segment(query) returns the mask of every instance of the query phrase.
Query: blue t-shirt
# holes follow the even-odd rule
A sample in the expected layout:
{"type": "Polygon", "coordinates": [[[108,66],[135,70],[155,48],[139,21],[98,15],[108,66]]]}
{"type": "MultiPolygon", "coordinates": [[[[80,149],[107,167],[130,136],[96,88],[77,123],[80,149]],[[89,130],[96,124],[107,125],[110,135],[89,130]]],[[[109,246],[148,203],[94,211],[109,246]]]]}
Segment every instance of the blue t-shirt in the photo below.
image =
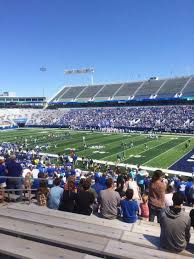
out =
{"type": "Polygon", "coordinates": [[[63,188],[59,187],[60,186],[55,186],[50,189],[50,190],[48,202],[48,207],[51,209],[58,209],[61,199],[61,198],[63,194],[63,188]]]}
{"type": "Polygon", "coordinates": [[[139,172],[136,176],[136,180],[139,185],[143,185],[144,183],[144,179],[145,177],[143,173],[141,172],[139,172]]]}
{"type": "Polygon", "coordinates": [[[8,172],[7,176],[20,177],[22,174],[22,170],[23,170],[21,165],[15,161],[11,161],[13,160],[10,161],[6,163],[6,167],[8,171],[8,172]]]}
{"type": "Polygon", "coordinates": [[[181,181],[178,186],[178,188],[179,192],[180,192],[184,195],[185,195],[186,183],[183,181],[181,181]]]}
{"type": "Polygon", "coordinates": [[[107,188],[105,186],[100,184],[101,183],[96,183],[90,187],[95,190],[98,195],[99,195],[99,194],[101,190],[105,190],[107,188]]]}
{"type": "MultiPolygon", "coordinates": [[[[0,176],[6,176],[5,165],[1,164],[0,165],[0,176]]],[[[0,178],[0,184],[4,183],[5,181],[6,183],[6,179],[4,178],[0,178]]]]}
{"type": "Polygon", "coordinates": [[[133,200],[129,200],[125,199],[121,201],[121,207],[123,215],[123,220],[128,223],[132,223],[136,222],[137,218],[137,213],[139,209],[138,206],[137,202],[133,200]]]}
{"type": "Polygon", "coordinates": [[[190,193],[190,190],[193,184],[193,182],[192,181],[188,181],[187,183],[186,181],[185,195],[188,197],[190,193]]]}

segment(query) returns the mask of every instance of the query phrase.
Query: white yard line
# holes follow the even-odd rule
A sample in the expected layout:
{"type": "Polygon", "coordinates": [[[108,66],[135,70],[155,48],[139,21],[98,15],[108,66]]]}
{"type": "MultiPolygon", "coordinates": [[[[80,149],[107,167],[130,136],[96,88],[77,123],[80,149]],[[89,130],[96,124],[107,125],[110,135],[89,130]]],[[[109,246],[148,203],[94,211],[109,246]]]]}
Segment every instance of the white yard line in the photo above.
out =
{"type": "MultiPolygon", "coordinates": [[[[178,147],[179,146],[183,144],[187,141],[188,141],[188,139],[186,140],[175,146],[174,146],[166,151],[160,154],[149,160],[142,164],[144,165],[148,163],[158,157],[164,154],[169,152],[171,150],[178,147]]],[[[177,161],[178,161],[178,160],[177,159],[177,161]]]]}
{"type": "MultiPolygon", "coordinates": [[[[103,157],[103,159],[107,158],[106,159],[109,157],[114,156],[121,153],[122,152],[124,151],[122,149],[120,152],[118,152],[106,157],[103,157]]],[[[138,145],[134,147],[135,148],[137,148],[139,146],[143,145],[147,143],[151,143],[152,141],[156,141],[156,139],[152,139],[154,140],[148,141],[146,142],[138,145]]],[[[148,150],[150,150],[154,148],[170,141],[172,140],[170,140],[163,142],[163,143],[153,147],[148,150]]],[[[142,153],[146,152],[146,150],[143,150],[143,151],[135,155],[138,155],[142,153]]],[[[125,151],[129,150],[133,150],[133,148],[132,148],[129,148],[125,150],[125,151]]],[[[123,161],[123,162],[129,159],[131,157],[128,157],[128,158],[123,161]]]]}

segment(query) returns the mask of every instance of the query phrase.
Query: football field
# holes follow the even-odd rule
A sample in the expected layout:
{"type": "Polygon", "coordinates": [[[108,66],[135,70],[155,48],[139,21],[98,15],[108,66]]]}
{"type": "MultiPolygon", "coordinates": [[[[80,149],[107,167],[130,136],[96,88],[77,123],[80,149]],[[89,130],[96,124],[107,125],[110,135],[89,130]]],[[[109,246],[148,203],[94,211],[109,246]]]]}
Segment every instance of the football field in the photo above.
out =
{"type": "Polygon", "coordinates": [[[34,129],[24,129],[4,131],[0,131],[0,142],[6,142],[26,144],[29,149],[33,149],[37,146],[41,147],[43,152],[55,154],[69,154],[70,149],[75,149],[75,153],[80,157],[88,157],[93,159],[116,162],[119,158],[122,163],[146,165],[152,167],[157,167],[166,169],[168,168],[182,157],[194,148],[194,137],[190,136],[176,135],[157,135],[157,137],[151,136],[147,134],[140,134],[134,133],[130,134],[120,133],[108,133],[76,131],[72,131],[61,129],[47,129],[38,128],[34,129]]]}

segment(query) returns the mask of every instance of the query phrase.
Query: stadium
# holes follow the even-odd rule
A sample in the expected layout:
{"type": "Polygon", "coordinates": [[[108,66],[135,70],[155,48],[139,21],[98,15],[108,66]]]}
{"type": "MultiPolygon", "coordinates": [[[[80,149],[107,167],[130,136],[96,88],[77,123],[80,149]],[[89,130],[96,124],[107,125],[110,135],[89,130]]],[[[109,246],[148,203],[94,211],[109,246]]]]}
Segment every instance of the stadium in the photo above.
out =
{"type": "Polygon", "coordinates": [[[194,252],[194,82],[193,43],[193,15],[194,6],[191,0],[186,0],[184,4],[174,0],[170,2],[149,0],[145,4],[141,1],[103,2],[86,0],[78,2],[36,0],[27,4],[22,0],[19,4],[2,1],[2,38],[0,52],[0,245],[0,259],[24,259],[91,259],[95,258],[120,259],[180,259],[193,258],[194,252]]]}

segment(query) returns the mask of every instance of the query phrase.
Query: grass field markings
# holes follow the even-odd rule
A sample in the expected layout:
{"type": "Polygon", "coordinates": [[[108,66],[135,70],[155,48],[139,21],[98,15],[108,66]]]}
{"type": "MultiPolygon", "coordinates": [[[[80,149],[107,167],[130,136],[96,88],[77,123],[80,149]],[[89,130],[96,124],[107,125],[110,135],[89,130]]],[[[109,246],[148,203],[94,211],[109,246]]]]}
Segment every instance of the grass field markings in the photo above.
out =
{"type": "MultiPolygon", "coordinates": [[[[166,140],[158,145],[155,145],[147,150],[143,150],[142,152],[135,154],[138,155],[139,155],[147,152],[158,147],[168,143],[169,142],[173,141],[171,139],[170,141],[167,137],[167,140],[165,137],[166,140]]],[[[127,161],[130,159],[128,158],[122,161],[123,162],[127,161]]],[[[155,139],[149,142],[149,143],[157,140],[155,140],[155,139]]],[[[146,157],[145,155],[144,157],[146,157]]],[[[143,147],[143,144],[142,145],[143,147]]]]}
{"type": "MultiPolygon", "coordinates": [[[[120,138],[119,140],[117,139],[116,141],[112,142],[111,143],[106,145],[104,150],[105,152],[110,151],[114,148],[118,149],[119,147],[120,149],[120,145],[123,139],[124,138],[120,138]],[[113,143],[115,144],[112,144],[113,143]]],[[[134,139],[132,140],[137,139],[134,143],[138,142],[139,140],[140,142],[140,136],[137,136],[133,138],[134,139]]],[[[125,144],[126,142],[129,143],[131,142],[131,139],[125,139],[125,144]]],[[[86,153],[91,152],[91,151],[87,149],[85,150],[87,152],[84,152],[84,149],[83,152],[86,153]]],[[[100,156],[101,157],[100,153],[99,155],[96,155],[96,158],[100,156]]],[[[78,154],[81,152],[83,151],[79,151],[78,154]]],[[[101,144],[105,144],[103,143],[98,143],[101,144]]]]}
{"type": "MultiPolygon", "coordinates": [[[[149,143],[153,141],[157,141],[155,139],[151,140],[152,139],[146,139],[144,140],[148,140],[132,148],[125,149],[125,153],[126,151],[130,151],[129,154],[131,154],[133,152],[141,146],[142,146],[142,148],[145,143],[149,143]]],[[[106,159],[106,161],[108,157],[114,156],[119,154],[124,151],[122,150],[120,150],[120,151],[109,156],[104,157],[103,160],[106,159]]],[[[127,159],[122,161],[122,162],[128,160],[128,157],[127,159]]],[[[138,154],[140,154],[139,152],[138,154]]]]}
{"type": "Polygon", "coordinates": [[[157,147],[153,148],[150,152],[148,149],[147,153],[148,152],[141,161],[138,159],[134,159],[134,161],[132,161],[136,164],[139,163],[143,164],[150,160],[151,159],[152,159],[157,155],[158,151],[160,155],[161,154],[165,152],[171,148],[173,146],[178,144],[179,142],[180,144],[180,139],[176,140],[175,142],[175,140],[171,140],[167,142],[162,144],[161,146],[160,144],[160,149],[157,150],[157,147]]]}
{"type": "MultiPolygon", "coordinates": [[[[119,142],[120,144],[123,139],[121,136],[120,138],[112,139],[115,141],[111,141],[107,139],[106,141],[96,143],[96,145],[103,145],[107,143],[108,143],[103,150],[106,151],[108,151],[112,149],[111,146],[114,147],[112,146],[117,147],[119,142]]],[[[84,150],[84,149],[78,151],[78,155],[80,153],[91,153],[91,152],[90,148],[88,148],[84,150]]]]}
{"type": "MultiPolygon", "coordinates": [[[[118,154],[123,152],[123,151],[128,154],[131,154],[132,150],[134,153],[134,150],[136,150],[142,145],[146,143],[150,143],[151,141],[150,139],[146,139],[148,141],[145,141],[145,136],[143,139],[142,137],[140,140],[140,138],[133,142],[135,144],[134,148],[130,148],[130,147],[124,150],[123,149],[121,146],[118,146],[114,148],[109,149],[111,150],[111,155],[107,157],[111,157],[114,158],[114,156],[118,154]],[[118,152],[116,151],[121,150],[118,152]]],[[[101,155],[97,156],[101,159],[101,158],[103,159],[105,158],[101,156],[101,155]]]]}
{"type": "MultiPolygon", "coordinates": [[[[83,143],[83,139],[81,138],[85,135],[80,134],[82,135],[78,134],[78,137],[76,134],[73,138],[67,139],[59,139],[55,140],[57,139],[52,139],[53,141],[54,142],[60,145],[59,141],[60,143],[61,141],[61,146],[63,146],[67,144],[68,146],[68,144],[72,145],[73,144],[77,144],[78,142],[83,143]]],[[[94,137],[90,137],[86,140],[90,140],[89,141],[94,139],[95,138],[101,138],[100,136],[96,135],[94,136],[96,137],[92,136],[94,137]]],[[[48,139],[45,139],[44,141],[44,139],[41,141],[45,143],[48,142],[48,139]]]]}
{"type": "MultiPolygon", "coordinates": [[[[168,169],[178,162],[180,160],[185,156],[191,152],[191,150],[189,150],[189,151],[185,153],[177,160],[168,166],[168,169]]],[[[184,143],[184,142],[183,141],[183,143],[184,143]]]]}
{"type": "MultiPolygon", "coordinates": [[[[112,142],[119,140],[117,139],[122,139],[121,136],[109,136],[108,140],[107,137],[108,136],[96,136],[94,139],[93,135],[91,138],[86,139],[86,144],[92,145],[96,144],[97,145],[102,143],[98,142],[100,141],[98,140],[103,138],[104,142],[102,144],[107,142],[114,141],[112,142]]],[[[81,149],[76,153],[81,152],[86,150],[88,149],[84,149],[83,145],[83,141],[81,140],[79,141],[75,141],[75,143],[72,142],[67,144],[66,146],[65,144],[65,147],[79,148],[81,145],[81,149]]],[[[62,146],[64,146],[64,143],[63,144],[62,146]]],[[[53,148],[49,149],[50,150],[53,148]]]]}
{"type": "Polygon", "coordinates": [[[187,141],[189,140],[188,139],[184,140],[184,141],[180,143],[175,146],[174,146],[171,148],[156,156],[142,164],[142,165],[146,165],[146,164],[160,156],[161,156],[167,153],[171,150],[176,148],[181,145],[182,145],[187,141]]]}
{"type": "MultiPolygon", "coordinates": [[[[121,147],[121,145],[123,138],[118,138],[120,139],[116,139],[114,142],[110,142],[109,144],[109,141],[111,140],[107,139],[107,143],[108,143],[105,147],[105,151],[111,150],[114,148],[112,147],[117,148],[121,147]]],[[[141,140],[142,138],[143,140],[143,138],[139,136],[135,136],[133,139],[134,143],[135,143],[141,140]]],[[[129,143],[131,142],[131,138],[127,138],[129,139],[125,139],[125,143],[129,143]]],[[[103,143],[98,143],[101,144],[105,144],[103,143]]]]}
{"type": "MultiPolygon", "coordinates": [[[[103,159],[109,157],[114,156],[124,151],[123,150],[119,145],[118,148],[120,148],[120,151],[115,153],[113,153],[109,156],[103,157],[103,159]]],[[[128,148],[124,150],[126,151],[129,150],[127,151],[132,150],[132,148],[128,148]]],[[[136,141],[132,143],[138,143],[136,142],[141,141],[141,139],[139,139],[136,141]]],[[[143,145],[142,144],[138,144],[138,145],[133,148],[135,148],[139,146],[139,145],[143,145]]],[[[145,143],[144,141],[143,143],[145,143]]],[[[143,138],[142,139],[143,141],[143,138]]],[[[131,143],[131,140],[130,141],[131,143]]],[[[112,148],[111,149],[112,151],[112,148]]]]}

